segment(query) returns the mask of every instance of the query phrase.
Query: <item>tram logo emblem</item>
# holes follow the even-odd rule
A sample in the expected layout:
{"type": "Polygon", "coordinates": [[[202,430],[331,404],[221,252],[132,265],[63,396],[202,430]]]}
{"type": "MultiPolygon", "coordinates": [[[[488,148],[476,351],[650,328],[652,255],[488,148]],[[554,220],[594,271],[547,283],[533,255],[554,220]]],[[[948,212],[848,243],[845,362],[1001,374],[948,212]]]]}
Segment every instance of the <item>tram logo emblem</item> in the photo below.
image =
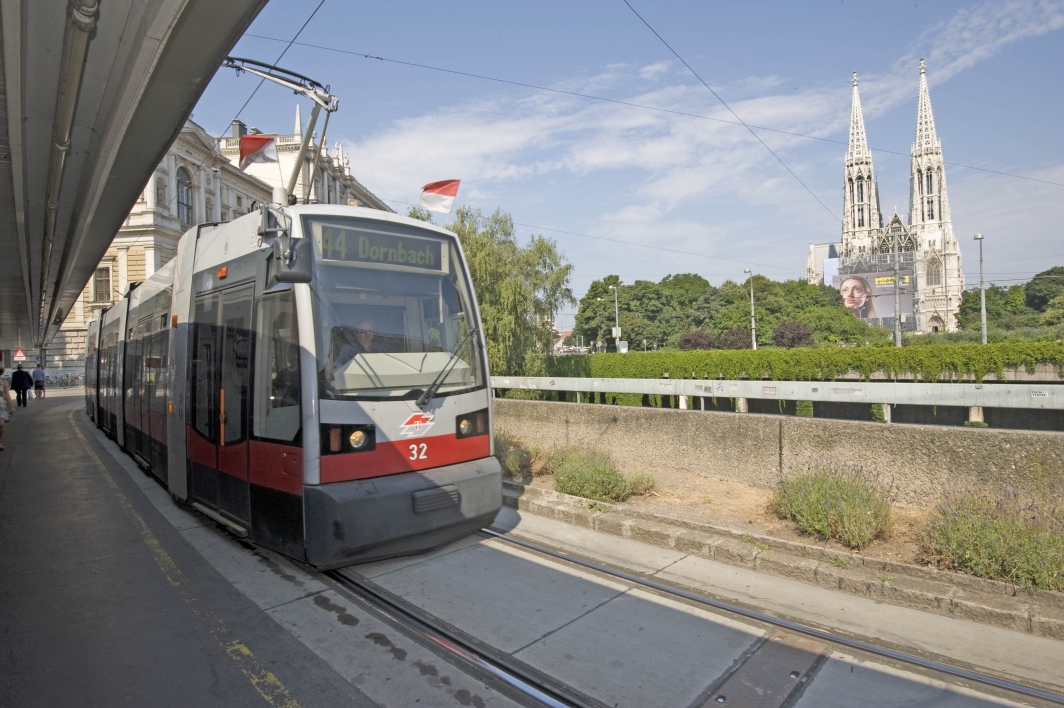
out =
{"type": "Polygon", "coordinates": [[[401,435],[406,438],[419,437],[425,434],[434,425],[433,414],[419,413],[412,414],[401,426],[401,435]]]}

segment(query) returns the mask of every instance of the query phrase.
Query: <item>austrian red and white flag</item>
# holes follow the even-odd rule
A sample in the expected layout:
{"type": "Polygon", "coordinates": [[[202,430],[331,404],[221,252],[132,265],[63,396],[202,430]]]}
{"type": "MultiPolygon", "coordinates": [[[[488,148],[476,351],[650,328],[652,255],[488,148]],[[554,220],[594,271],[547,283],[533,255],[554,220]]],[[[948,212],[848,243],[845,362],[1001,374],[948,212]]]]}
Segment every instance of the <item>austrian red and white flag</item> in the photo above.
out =
{"type": "Polygon", "coordinates": [[[425,185],[420,199],[420,208],[443,213],[449,213],[452,207],[460,184],[460,180],[444,180],[425,185]]]}
{"type": "Polygon", "coordinates": [[[262,135],[245,135],[240,137],[240,155],[239,168],[244,171],[251,163],[277,163],[278,159],[275,138],[262,135]]]}

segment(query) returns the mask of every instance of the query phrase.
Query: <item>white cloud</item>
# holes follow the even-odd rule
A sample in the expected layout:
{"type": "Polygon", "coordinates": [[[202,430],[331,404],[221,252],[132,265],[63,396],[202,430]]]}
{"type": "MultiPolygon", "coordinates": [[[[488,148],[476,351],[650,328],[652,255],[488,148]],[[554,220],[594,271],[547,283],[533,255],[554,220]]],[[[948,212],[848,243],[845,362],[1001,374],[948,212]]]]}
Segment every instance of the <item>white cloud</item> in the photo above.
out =
{"type": "MultiPolygon", "coordinates": [[[[445,177],[463,179],[462,199],[494,205],[515,191],[535,190],[547,180],[582,180],[584,185],[608,183],[616,194],[611,205],[605,196],[589,229],[593,234],[622,233],[627,240],[663,242],[702,252],[746,232],[744,207],[787,228],[831,234],[838,227],[750,133],[741,126],[538,91],[522,99],[503,96],[465,103],[397,121],[387,129],[348,146],[359,178],[381,196],[415,201],[419,185],[445,177]],[[691,216],[706,204],[716,205],[704,224],[691,216]]],[[[986,59],[1010,44],[1064,27],[1064,2],[1010,0],[967,7],[915,39],[911,50],[880,73],[865,71],[860,75],[864,114],[870,119],[908,102],[915,110],[919,56],[927,57],[929,81],[942,82],[986,59]]],[[[780,91],[780,77],[749,77],[719,90],[726,96],[741,96],[730,105],[748,124],[845,140],[849,116],[849,90],[844,80],[797,91],[780,91]]],[[[594,77],[568,80],[558,86],[584,93],[604,91],[628,101],[734,122],[732,114],[670,61],[643,66],[611,65],[594,77]]],[[[836,214],[839,206],[833,180],[823,178],[827,169],[838,169],[842,146],[831,156],[791,158],[796,149],[809,147],[808,139],[763,130],[759,134],[836,214]]],[[[953,187],[953,214],[989,224],[1017,223],[1002,200],[1003,191],[969,198],[953,187]]],[[[984,183],[967,178],[964,189],[984,183]]],[[[790,251],[778,257],[794,262],[790,251]]],[[[745,243],[762,243],[760,235],[745,243]]]]}

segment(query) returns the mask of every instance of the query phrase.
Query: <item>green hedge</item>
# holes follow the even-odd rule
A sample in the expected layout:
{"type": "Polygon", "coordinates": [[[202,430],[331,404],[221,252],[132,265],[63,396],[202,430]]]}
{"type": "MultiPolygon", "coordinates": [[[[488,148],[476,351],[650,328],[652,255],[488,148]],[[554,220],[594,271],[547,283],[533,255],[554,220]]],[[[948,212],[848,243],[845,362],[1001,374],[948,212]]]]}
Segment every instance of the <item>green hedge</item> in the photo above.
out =
{"type": "Polygon", "coordinates": [[[721,350],[705,351],[603,354],[546,358],[545,375],[569,377],[614,378],[661,378],[666,371],[676,379],[692,377],[717,379],[832,380],[854,369],[867,379],[876,372],[904,378],[914,374],[922,381],[938,381],[942,377],[952,380],[964,375],[974,375],[978,381],[991,372],[1003,377],[1006,367],[1023,367],[1030,373],[1039,362],[1053,363],[1064,372],[1064,344],[1057,342],[1008,342],[988,345],[968,344],[894,348],[864,347],[823,347],[811,348],[725,351],[721,350]]]}

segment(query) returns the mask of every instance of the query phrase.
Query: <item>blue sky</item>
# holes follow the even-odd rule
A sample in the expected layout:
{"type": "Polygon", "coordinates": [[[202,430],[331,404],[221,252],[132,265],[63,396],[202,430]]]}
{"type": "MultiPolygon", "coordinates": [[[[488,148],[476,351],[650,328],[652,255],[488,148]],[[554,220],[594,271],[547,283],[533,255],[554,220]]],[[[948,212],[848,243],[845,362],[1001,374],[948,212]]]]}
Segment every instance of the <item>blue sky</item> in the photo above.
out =
{"type": "MultiPolygon", "coordinates": [[[[616,272],[627,282],[683,272],[697,272],[714,283],[742,278],[744,266],[774,278],[803,277],[808,244],[839,239],[844,145],[761,131],[760,136],[828,208],[821,205],[741,126],[590,100],[294,45],[279,64],[330,85],[341,106],[329,124],[329,144],[339,140],[351,153],[352,173],[401,213],[428,181],[462,178],[457,203],[512,213],[521,234],[541,233],[555,239],[574,267],[573,291],[580,297],[592,280],[616,272]],[[629,246],[573,233],[632,242],[629,246]]],[[[907,212],[910,143],[915,129],[919,57],[926,57],[936,125],[947,161],[1045,180],[1058,186],[947,165],[950,204],[969,285],[978,282],[978,253],[970,236],[984,232],[987,278],[1005,284],[1064,261],[1064,138],[1059,124],[1064,111],[1064,1],[942,2],[653,2],[631,0],[633,6],[747,123],[842,141],[847,139],[851,72],[857,70],[884,213],[907,212]]],[[[300,42],[731,120],[727,111],[620,0],[513,2],[357,2],[328,0],[300,36],[300,42]]],[[[317,0],[271,0],[251,27],[245,36],[232,53],[272,63],[313,10],[317,0]]],[[[222,69],[195,109],[194,120],[215,135],[223,132],[256,83],[222,69]]],[[[267,84],[244,110],[240,119],[267,132],[291,131],[296,97],[267,84]]]]}

